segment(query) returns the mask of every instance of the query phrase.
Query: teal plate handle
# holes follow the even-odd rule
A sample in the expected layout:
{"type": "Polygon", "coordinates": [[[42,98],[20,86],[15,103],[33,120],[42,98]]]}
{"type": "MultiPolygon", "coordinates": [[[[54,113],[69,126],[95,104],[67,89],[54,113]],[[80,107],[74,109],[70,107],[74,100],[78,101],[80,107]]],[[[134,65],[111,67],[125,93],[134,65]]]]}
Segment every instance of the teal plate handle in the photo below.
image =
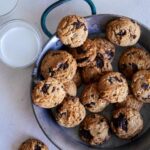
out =
{"type": "MultiPolygon", "coordinates": [[[[55,8],[67,2],[72,1],[70,0],[58,0],[58,1],[49,6],[43,13],[41,17],[41,26],[44,33],[50,38],[54,35],[48,30],[48,29],[46,25],[46,20],[49,13],[55,8]]],[[[95,15],[96,13],[96,8],[93,2],[91,1],[93,0],[85,0],[83,1],[88,2],[86,3],[90,6],[92,15],[95,15]]]]}

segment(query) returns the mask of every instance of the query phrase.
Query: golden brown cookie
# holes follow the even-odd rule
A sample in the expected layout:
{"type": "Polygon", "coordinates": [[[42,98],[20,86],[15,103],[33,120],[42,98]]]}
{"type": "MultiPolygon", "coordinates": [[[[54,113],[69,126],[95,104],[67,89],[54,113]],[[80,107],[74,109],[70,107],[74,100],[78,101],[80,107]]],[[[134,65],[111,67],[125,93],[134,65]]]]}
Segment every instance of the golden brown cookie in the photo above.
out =
{"type": "Polygon", "coordinates": [[[70,52],[76,60],[77,62],[78,67],[83,67],[87,66],[95,59],[96,55],[96,51],[95,42],[93,40],[89,39],[87,39],[81,47],[75,48],[74,49],[70,49],[70,52]]]}
{"type": "Polygon", "coordinates": [[[132,91],[134,95],[138,100],[143,102],[146,103],[150,103],[150,71],[148,70],[142,70],[140,71],[139,71],[133,75],[132,81],[131,85],[132,91]]]}
{"type": "Polygon", "coordinates": [[[73,82],[75,81],[69,81],[64,83],[64,88],[67,94],[71,96],[76,96],[77,94],[77,87],[75,83],[73,82]]]}
{"type": "Polygon", "coordinates": [[[65,82],[73,79],[74,76],[76,72],[77,67],[76,60],[72,57],[73,56],[65,51],[60,51],[60,50],[58,51],[49,51],[43,59],[41,65],[41,72],[42,76],[46,79],[48,77],[52,77],[57,79],[61,81],[61,82],[65,82]]]}
{"type": "Polygon", "coordinates": [[[110,72],[108,73],[107,73],[100,78],[98,85],[98,89],[100,94],[100,98],[104,99],[111,103],[123,102],[126,98],[126,97],[128,94],[128,85],[126,80],[122,74],[118,72],[110,72]]]}
{"type": "Polygon", "coordinates": [[[121,102],[122,103],[117,103],[116,106],[118,108],[122,108],[123,107],[135,109],[135,110],[140,111],[141,107],[142,109],[143,103],[142,102],[137,100],[134,96],[135,95],[130,94],[126,97],[125,101],[121,102]]]}
{"type": "Polygon", "coordinates": [[[139,112],[134,109],[130,108],[122,108],[120,109],[119,109],[113,112],[113,116],[111,124],[111,127],[113,131],[119,138],[126,139],[130,139],[134,137],[138,134],[140,133],[143,128],[143,121],[142,117],[139,112]]]}
{"type": "Polygon", "coordinates": [[[140,37],[141,33],[140,26],[134,21],[128,18],[122,17],[117,19],[116,19],[108,23],[107,27],[106,28],[106,35],[109,40],[113,43],[119,46],[131,46],[137,43],[140,37]]]}
{"type": "Polygon", "coordinates": [[[102,55],[101,54],[97,54],[97,55],[94,61],[92,62],[91,63],[89,66],[83,68],[81,72],[82,77],[84,82],[86,83],[93,82],[99,80],[100,77],[104,74],[108,72],[112,71],[112,66],[110,61],[104,59],[102,55]]]}
{"type": "Polygon", "coordinates": [[[91,145],[103,144],[104,142],[108,140],[110,136],[109,135],[109,126],[106,119],[102,116],[97,114],[92,114],[87,116],[86,116],[82,123],[81,124],[79,130],[79,135],[81,139],[82,140],[87,143],[91,145]]]}
{"type": "Polygon", "coordinates": [[[57,34],[60,39],[64,45],[67,45],[73,48],[78,47],[82,45],[86,39],[88,35],[88,28],[86,20],[82,17],[74,15],[69,15],[71,16],[67,16],[62,19],[57,28],[57,34]]]}
{"type": "Polygon", "coordinates": [[[35,86],[32,92],[32,100],[34,104],[44,108],[52,108],[56,106],[62,102],[66,94],[66,92],[65,92],[63,84],[58,81],[57,79],[49,77],[48,79],[38,82],[35,86]]]}
{"type": "Polygon", "coordinates": [[[83,92],[82,90],[81,102],[85,107],[85,108],[91,112],[100,112],[104,110],[108,105],[109,104],[108,101],[105,100],[100,98],[100,97],[99,93],[97,89],[97,84],[95,83],[93,83],[85,86],[83,92]]]}
{"type": "Polygon", "coordinates": [[[80,103],[79,98],[70,96],[67,96],[61,104],[57,107],[55,117],[56,117],[56,121],[62,126],[69,128],[74,127],[80,124],[84,118],[86,114],[86,112],[84,106],[80,103]]]}
{"type": "Polygon", "coordinates": [[[42,141],[35,139],[29,139],[25,141],[20,145],[19,150],[48,150],[48,148],[42,141]]]}
{"type": "Polygon", "coordinates": [[[95,43],[96,47],[97,55],[100,54],[103,56],[104,60],[107,60],[112,62],[113,59],[115,55],[115,46],[110,42],[108,40],[104,38],[97,38],[99,37],[93,39],[95,43]]]}
{"type": "Polygon", "coordinates": [[[149,52],[145,50],[140,48],[132,47],[133,48],[128,48],[121,56],[119,62],[119,68],[122,73],[128,78],[131,79],[134,73],[135,73],[139,70],[143,70],[150,69],[150,56],[149,52]]]}

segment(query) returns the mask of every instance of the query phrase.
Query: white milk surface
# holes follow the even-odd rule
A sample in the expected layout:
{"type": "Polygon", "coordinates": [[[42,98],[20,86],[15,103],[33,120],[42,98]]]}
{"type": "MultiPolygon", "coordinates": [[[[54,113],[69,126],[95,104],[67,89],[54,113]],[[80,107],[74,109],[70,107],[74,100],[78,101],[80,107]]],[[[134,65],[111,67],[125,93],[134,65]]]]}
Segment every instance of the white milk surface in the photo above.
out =
{"type": "Polygon", "coordinates": [[[16,6],[17,0],[0,0],[0,16],[3,15],[7,14],[9,12],[16,6]]]}
{"type": "Polygon", "coordinates": [[[17,67],[21,67],[26,66],[32,63],[35,59],[35,57],[37,57],[39,50],[39,42],[37,37],[35,33],[30,28],[20,27],[13,27],[15,28],[11,28],[6,32],[4,34],[1,38],[0,43],[1,53],[3,60],[6,63],[11,66],[17,67]]]}

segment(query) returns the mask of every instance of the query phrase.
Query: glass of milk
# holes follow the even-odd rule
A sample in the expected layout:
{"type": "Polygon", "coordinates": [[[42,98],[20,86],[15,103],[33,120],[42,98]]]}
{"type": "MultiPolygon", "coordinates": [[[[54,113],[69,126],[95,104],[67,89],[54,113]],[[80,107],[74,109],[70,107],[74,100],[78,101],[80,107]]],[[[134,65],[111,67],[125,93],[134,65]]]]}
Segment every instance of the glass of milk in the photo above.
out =
{"type": "Polygon", "coordinates": [[[30,24],[25,21],[21,20],[13,20],[3,24],[0,28],[0,58],[2,62],[11,67],[16,68],[23,68],[29,66],[34,63],[38,56],[42,48],[41,37],[41,36],[38,30],[30,24]]]}
{"type": "Polygon", "coordinates": [[[16,6],[18,2],[18,0],[0,0],[0,17],[5,15],[13,11],[16,6]]]}

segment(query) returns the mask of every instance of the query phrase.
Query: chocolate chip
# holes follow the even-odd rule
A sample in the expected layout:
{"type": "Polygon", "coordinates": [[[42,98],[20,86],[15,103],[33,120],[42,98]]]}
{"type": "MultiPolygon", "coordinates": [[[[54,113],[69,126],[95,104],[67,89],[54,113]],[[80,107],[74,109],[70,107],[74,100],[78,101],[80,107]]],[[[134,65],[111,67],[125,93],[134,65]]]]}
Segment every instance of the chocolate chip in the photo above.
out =
{"type": "Polygon", "coordinates": [[[96,65],[98,68],[102,68],[104,65],[104,61],[101,57],[97,56],[96,55],[95,62],[96,60],[96,65]]]}
{"type": "Polygon", "coordinates": [[[60,55],[60,53],[58,51],[57,53],[53,53],[52,56],[60,55]]]}
{"type": "Polygon", "coordinates": [[[53,77],[55,72],[52,70],[53,69],[49,67],[48,70],[49,76],[53,77]]]}
{"type": "Polygon", "coordinates": [[[79,131],[80,136],[82,136],[86,139],[89,140],[93,139],[93,137],[90,132],[89,130],[81,129],[79,131]]]}
{"type": "Polygon", "coordinates": [[[122,82],[122,79],[120,79],[117,77],[111,77],[107,80],[112,84],[115,82],[122,82]]]}
{"type": "Polygon", "coordinates": [[[87,57],[79,59],[76,60],[78,64],[79,63],[88,62],[89,60],[89,58],[87,57]]]}
{"type": "Polygon", "coordinates": [[[114,118],[113,117],[112,122],[115,128],[120,128],[127,132],[128,128],[127,130],[127,126],[128,124],[127,119],[126,119],[124,114],[120,113],[118,118],[114,118]]]}
{"type": "Polygon", "coordinates": [[[37,144],[34,149],[35,150],[41,150],[41,146],[40,146],[37,144]]]}
{"type": "Polygon", "coordinates": [[[109,50],[105,52],[107,55],[109,60],[111,60],[114,56],[114,52],[109,50]]]}
{"type": "Polygon", "coordinates": [[[79,47],[77,48],[76,49],[77,53],[80,54],[85,54],[86,52],[86,51],[79,47]]]}
{"type": "Polygon", "coordinates": [[[83,26],[84,26],[86,25],[78,20],[76,21],[78,22],[74,22],[73,25],[73,27],[74,25],[76,29],[78,29],[83,26]]]}
{"type": "Polygon", "coordinates": [[[69,66],[67,62],[59,64],[59,68],[64,70],[68,68],[69,66]]]}
{"type": "Polygon", "coordinates": [[[133,39],[137,38],[136,37],[136,35],[132,35],[133,39]]]}
{"type": "Polygon", "coordinates": [[[122,36],[126,35],[126,30],[120,30],[119,34],[118,32],[117,35],[122,36]]]}
{"type": "Polygon", "coordinates": [[[94,104],[96,103],[93,102],[85,104],[85,106],[91,108],[89,107],[94,107],[91,105],[96,105],[94,104]]]}
{"type": "Polygon", "coordinates": [[[53,87],[52,91],[53,93],[56,89],[57,88],[53,87]]]}
{"type": "Polygon", "coordinates": [[[50,84],[44,84],[43,88],[42,86],[42,91],[43,93],[47,93],[48,90],[50,86],[50,84]]]}
{"type": "Polygon", "coordinates": [[[138,70],[138,66],[134,63],[131,64],[133,73],[137,72],[138,70]]]}
{"type": "Polygon", "coordinates": [[[141,86],[142,89],[147,90],[148,90],[150,86],[148,85],[150,84],[145,83],[144,82],[141,86]]]}

